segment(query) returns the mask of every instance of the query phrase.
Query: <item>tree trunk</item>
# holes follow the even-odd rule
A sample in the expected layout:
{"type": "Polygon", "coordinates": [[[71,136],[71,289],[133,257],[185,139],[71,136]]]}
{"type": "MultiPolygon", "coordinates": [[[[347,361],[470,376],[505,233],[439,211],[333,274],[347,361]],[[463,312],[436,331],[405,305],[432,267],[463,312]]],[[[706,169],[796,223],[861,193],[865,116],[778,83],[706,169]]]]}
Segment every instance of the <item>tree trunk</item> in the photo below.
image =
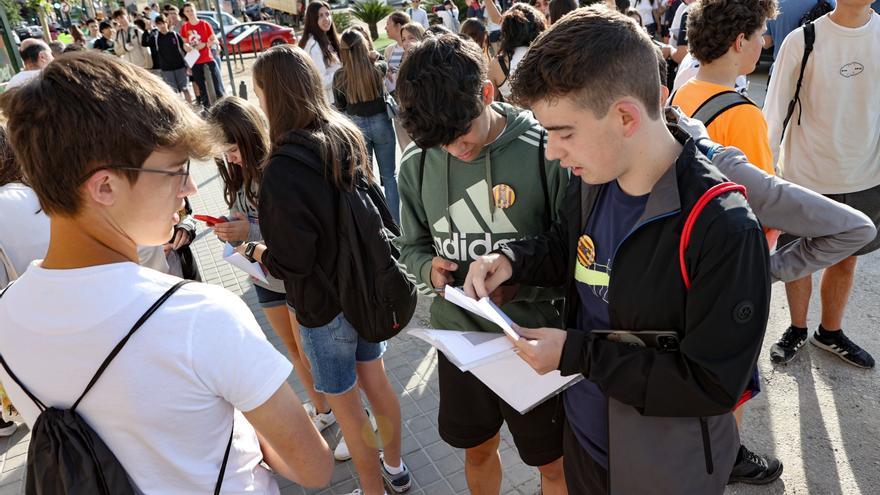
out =
{"type": "Polygon", "coordinates": [[[368,24],[369,29],[372,40],[377,40],[379,36],[378,32],[377,23],[373,22],[368,24]]]}

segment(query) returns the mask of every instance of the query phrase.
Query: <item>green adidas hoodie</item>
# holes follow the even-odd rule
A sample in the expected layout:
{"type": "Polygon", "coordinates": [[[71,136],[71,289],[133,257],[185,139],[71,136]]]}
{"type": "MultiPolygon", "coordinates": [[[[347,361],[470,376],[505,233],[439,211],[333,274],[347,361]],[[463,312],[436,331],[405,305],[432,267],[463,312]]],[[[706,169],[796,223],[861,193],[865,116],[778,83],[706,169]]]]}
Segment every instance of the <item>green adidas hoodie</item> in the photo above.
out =
{"type": "MultiPolygon", "coordinates": [[[[457,287],[463,284],[470,264],[475,258],[495,250],[500,243],[539,234],[547,230],[556,217],[563,200],[569,177],[556,161],[541,161],[539,139],[545,139],[545,132],[529,112],[503,103],[493,103],[492,108],[506,116],[506,126],[501,135],[470,162],[460,161],[439,147],[423,150],[411,144],[403,153],[398,181],[401,204],[402,235],[397,241],[401,251],[400,260],[415,278],[421,293],[434,296],[430,277],[432,257],[439,256],[457,262],[458,270],[453,274],[457,287]],[[513,190],[513,203],[507,208],[498,208],[492,192],[495,186],[505,186],[513,190]],[[545,175],[547,187],[546,196],[539,173],[545,175]],[[423,152],[425,156],[423,171],[421,165],[423,152]]],[[[522,286],[514,299],[502,308],[514,322],[526,327],[561,326],[561,317],[551,302],[562,297],[562,290],[522,286]]],[[[500,332],[500,328],[490,322],[458,308],[441,297],[435,297],[431,307],[431,324],[436,329],[500,332]]]]}

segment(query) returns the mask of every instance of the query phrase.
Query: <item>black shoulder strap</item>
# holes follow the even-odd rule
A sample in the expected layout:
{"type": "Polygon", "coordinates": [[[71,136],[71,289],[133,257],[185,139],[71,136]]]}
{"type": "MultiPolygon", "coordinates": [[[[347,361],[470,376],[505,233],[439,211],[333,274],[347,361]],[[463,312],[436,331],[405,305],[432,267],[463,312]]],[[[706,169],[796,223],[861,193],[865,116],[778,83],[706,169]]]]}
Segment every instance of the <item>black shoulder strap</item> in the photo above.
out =
{"type": "Polygon", "coordinates": [[[509,67],[502,52],[497,55],[497,59],[501,69],[505,77],[505,82],[509,76],[509,67]]]}
{"type": "Polygon", "coordinates": [[[233,423],[232,430],[230,434],[228,442],[222,462],[217,481],[215,487],[214,495],[220,495],[220,493],[230,453],[234,430],[234,412],[233,414],[233,423]]]}
{"type": "Polygon", "coordinates": [[[709,98],[698,107],[691,117],[702,122],[707,127],[719,116],[728,110],[734,107],[746,104],[755,105],[753,101],[747,97],[733,90],[723,91],[709,98]]]}
{"type": "MultiPolygon", "coordinates": [[[[163,303],[183,285],[190,282],[189,280],[182,280],[169,289],[144,313],[127,334],[114,348],[101,365],[83,392],[70,409],[71,411],[75,410],[78,405],[87,393],[94,385],[110,363],[121,350],[136,330],[138,330],[163,303]]],[[[42,412],[48,408],[35,396],[31,393],[11,370],[0,354],[0,364],[13,380],[38,407],[42,412]]],[[[6,292],[5,288],[0,297],[6,292]]]]}
{"type": "Polygon", "coordinates": [[[800,120],[802,112],[802,106],[799,95],[803,80],[806,65],[813,48],[815,40],[815,26],[812,22],[808,22],[803,28],[805,43],[799,74],[794,95],[792,99],[789,103],[786,116],[783,122],[782,135],[783,138],[786,129],[794,113],[795,106],[800,106],[800,110],[798,114],[798,125],[800,125],[800,120]]]}

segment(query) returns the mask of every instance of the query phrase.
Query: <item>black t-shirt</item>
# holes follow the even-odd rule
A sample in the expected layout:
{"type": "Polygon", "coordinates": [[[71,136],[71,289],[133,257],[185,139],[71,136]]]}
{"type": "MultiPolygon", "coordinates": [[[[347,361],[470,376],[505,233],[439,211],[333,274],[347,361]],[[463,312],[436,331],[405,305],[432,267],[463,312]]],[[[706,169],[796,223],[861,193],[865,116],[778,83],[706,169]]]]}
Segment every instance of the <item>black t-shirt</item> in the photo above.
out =
{"type": "Polygon", "coordinates": [[[160,69],[160,62],[158,56],[158,52],[156,48],[155,42],[155,38],[159,33],[157,29],[152,29],[154,30],[144,32],[142,36],[142,46],[149,48],[151,54],[152,64],[153,69],[160,69]]]}
{"type": "Polygon", "coordinates": [[[171,71],[180,69],[186,66],[182,52],[184,43],[182,37],[176,32],[170,31],[166,33],[156,32],[155,43],[158,48],[157,52],[157,56],[159,63],[159,69],[167,71],[171,71]]]}
{"type": "Polygon", "coordinates": [[[96,39],[93,45],[94,49],[102,51],[113,51],[114,47],[115,47],[115,43],[112,39],[108,39],[103,36],[97,39],[96,39]]]}

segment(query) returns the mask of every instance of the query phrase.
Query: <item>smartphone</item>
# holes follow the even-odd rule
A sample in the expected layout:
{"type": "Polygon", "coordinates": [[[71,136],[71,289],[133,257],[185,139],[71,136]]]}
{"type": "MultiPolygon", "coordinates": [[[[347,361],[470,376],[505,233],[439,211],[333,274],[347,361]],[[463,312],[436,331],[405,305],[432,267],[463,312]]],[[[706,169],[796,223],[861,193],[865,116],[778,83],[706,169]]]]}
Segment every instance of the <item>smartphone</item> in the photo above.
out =
{"type": "Polygon", "coordinates": [[[229,220],[224,217],[215,217],[208,215],[202,215],[196,214],[192,217],[207,224],[208,228],[214,226],[215,224],[224,223],[229,220]]]}
{"type": "Polygon", "coordinates": [[[591,332],[605,338],[610,341],[643,347],[649,347],[658,349],[664,351],[674,352],[679,350],[679,338],[677,333],[673,331],[635,331],[635,332],[619,330],[594,330],[591,332]]]}

